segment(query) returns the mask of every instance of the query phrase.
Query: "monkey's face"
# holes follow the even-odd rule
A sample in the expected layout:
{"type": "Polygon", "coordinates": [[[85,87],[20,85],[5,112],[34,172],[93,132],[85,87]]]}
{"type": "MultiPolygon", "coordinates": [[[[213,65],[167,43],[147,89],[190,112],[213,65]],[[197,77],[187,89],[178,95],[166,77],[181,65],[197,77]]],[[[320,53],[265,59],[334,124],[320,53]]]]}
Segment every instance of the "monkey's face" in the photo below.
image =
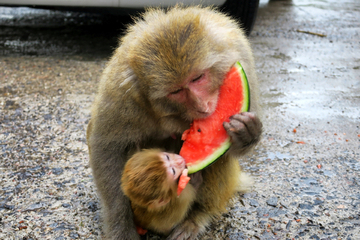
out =
{"type": "Polygon", "coordinates": [[[196,119],[205,118],[211,115],[215,110],[217,104],[219,92],[218,87],[211,79],[211,75],[209,70],[205,70],[199,72],[195,74],[191,74],[185,81],[178,85],[175,85],[167,96],[168,99],[177,103],[185,107],[187,115],[189,119],[196,119]]]}
{"type": "Polygon", "coordinates": [[[134,35],[128,47],[129,66],[136,76],[145,99],[147,98],[157,116],[162,117],[175,116],[189,122],[195,119],[206,118],[215,111],[219,92],[219,88],[226,73],[236,61],[238,56],[234,53],[233,46],[234,40],[230,40],[226,37],[233,33],[232,29],[225,28],[224,24],[208,24],[212,17],[207,18],[196,13],[189,13],[185,16],[180,12],[175,15],[160,13],[162,20],[155,23],[151,22],[152,17],[146,21],[141,20],[131,28],[130,33],[134,35]],[[136,32],[143,32],[146,28],[145,34],[139,36],[136,32]]]}
{"type": "Polygon", "coordinates": [[[183,171],[186,167],[184,157],[183,159],[180,155],[164,152],[163,152],[159,154],[164,163],[167,173],[170,184],[177,184],[177,180],[178,180],[183,171]]]}

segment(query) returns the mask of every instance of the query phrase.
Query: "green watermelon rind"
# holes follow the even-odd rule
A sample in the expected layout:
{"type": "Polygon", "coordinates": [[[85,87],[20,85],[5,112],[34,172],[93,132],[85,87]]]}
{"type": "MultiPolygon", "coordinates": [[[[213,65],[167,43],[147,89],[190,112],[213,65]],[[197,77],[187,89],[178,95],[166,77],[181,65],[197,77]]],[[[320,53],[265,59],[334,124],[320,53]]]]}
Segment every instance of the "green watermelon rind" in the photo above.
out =
{"type": "Polygon", "coordinates": [[[240,112],[248,112],[250,108],[250,89],[247,76],[240,62],[236,62],[235,65],[237,69],[240,74],[242,80],[243,88],[244,103],[241,109],[240,108],[240,112]],[[248,100],[246,101],[244,100],[248,100]]]}
{"type": "MultiPolygon", "coordinates": [[[[213,153],[204,159],[200,161],[195,164],[188,165],[188,174],[191,174],[201,170],[207,167],[213,163],[227,151],[230,147],[231,146],[231,142],[230,137],[227,137],[225,141],[222,143],[220,145],[213,153]]],[[[245,72],[242,66],[239,62],[236,62],[234,66],[236,67],[238,72],[239,72],[242,82],[243,88],[243,92],[244,100],[242,108],[241,107],[240,112],[245,112],[249,111],[250,107],[250,89],[247,77],[245,72]]]]}
{"type": "Polygon", "coordinates": [[[201,170],[207,167],[213,163],[229,149],[231,145],[230,137],[228,137],[213,153],[206,158],[202,160],[201,161],[201,162],[191,165],[189,165],[187,166],[188,170],[188,174],[191,174],[201,170]]]}

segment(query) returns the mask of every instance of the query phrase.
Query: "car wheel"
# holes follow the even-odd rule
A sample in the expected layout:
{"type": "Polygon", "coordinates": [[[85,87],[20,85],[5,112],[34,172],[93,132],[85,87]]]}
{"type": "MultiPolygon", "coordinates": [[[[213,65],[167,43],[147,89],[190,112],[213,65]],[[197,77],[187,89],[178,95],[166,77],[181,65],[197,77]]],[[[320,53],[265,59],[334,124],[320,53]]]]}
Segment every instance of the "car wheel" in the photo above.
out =
{"type": "Polygon", "coordinates": [[[223,5],[221,8],[222,11],[229,14],[237,20],[238,20],[244,29],[247,35],[249,35],[254,25],[256,18],[259,4],[259,0],[227,0],[223,5]]]}

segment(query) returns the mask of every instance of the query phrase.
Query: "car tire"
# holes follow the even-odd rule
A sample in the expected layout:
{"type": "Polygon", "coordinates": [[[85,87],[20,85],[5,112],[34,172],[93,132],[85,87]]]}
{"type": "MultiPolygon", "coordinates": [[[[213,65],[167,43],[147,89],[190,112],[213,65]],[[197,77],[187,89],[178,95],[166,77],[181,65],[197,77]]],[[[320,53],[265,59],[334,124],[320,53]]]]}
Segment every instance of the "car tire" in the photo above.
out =
{"type": "Polygon", "coordinates": [[[247,35],[249,35],[250,34],[255,22],[257,14],[259,4],[259,0],[228,0],[222,5],[221,10],[224,12],[229,14],[233,17],[238,21],[244,29],[247,35]]]}

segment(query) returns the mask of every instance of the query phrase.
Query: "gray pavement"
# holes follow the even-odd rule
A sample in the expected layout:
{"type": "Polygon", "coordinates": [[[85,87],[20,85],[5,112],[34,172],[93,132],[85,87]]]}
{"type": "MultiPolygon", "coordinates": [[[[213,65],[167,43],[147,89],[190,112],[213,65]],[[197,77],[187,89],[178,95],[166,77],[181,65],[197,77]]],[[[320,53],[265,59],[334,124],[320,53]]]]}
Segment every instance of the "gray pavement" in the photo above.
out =
{"type": "MultiPolygon", "coordinates": [[[[360,15],[360,2],[356,0],[285,1],[261,1],[257,21],[250,37],[255,54],[263,109],[264,134],[261,142],[254,152],[240,162],[245,171],[254,175],[255,184],[249,193],[235,197],[229,211],[216,221],[202,239],[360,239],[360,15]]],[[[25,9],[0,8],[0,239],[101,239],[100,207],[89,167],[85,131],[90,114],[89,109],[94,97],[99,76],[116,43],[126,18],[117,19],[116,27],[108,26],[114,19],[97,15],[25,9]]],[[[159,239],[150,234],[147,239],[159,239]]]]}

